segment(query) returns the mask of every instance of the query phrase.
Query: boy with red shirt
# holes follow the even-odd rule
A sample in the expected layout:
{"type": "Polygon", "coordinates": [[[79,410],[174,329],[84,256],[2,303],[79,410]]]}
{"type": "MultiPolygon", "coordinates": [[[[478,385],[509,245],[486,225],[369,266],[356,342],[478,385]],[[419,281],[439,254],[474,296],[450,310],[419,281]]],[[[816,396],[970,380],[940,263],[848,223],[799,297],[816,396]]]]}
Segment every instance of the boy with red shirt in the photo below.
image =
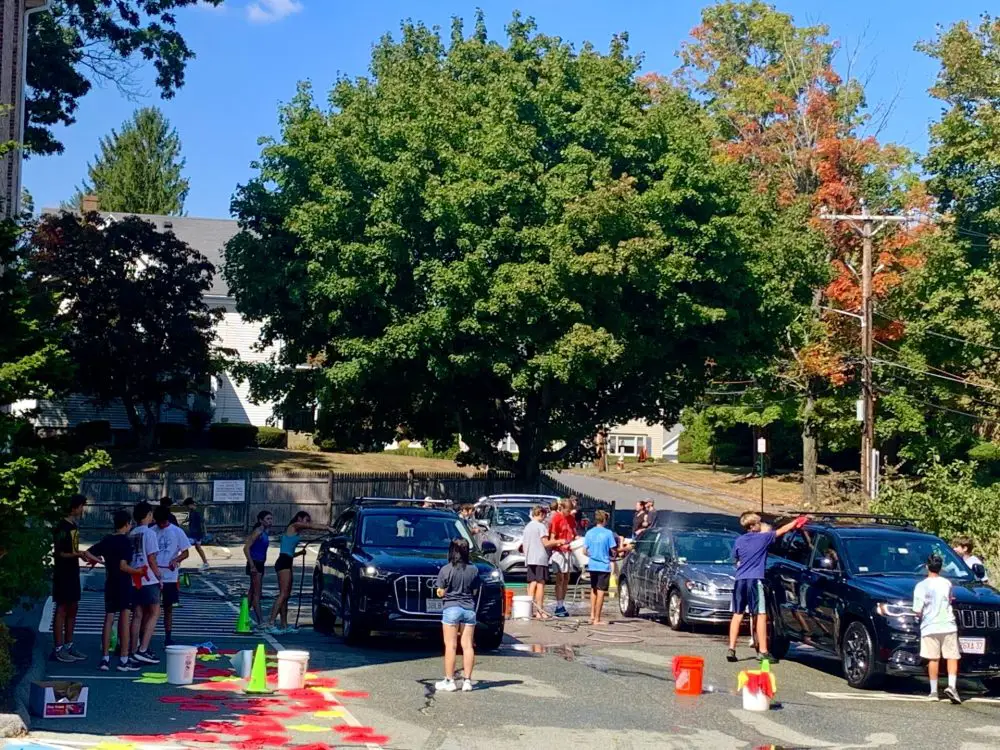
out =
{"type": "Polygon", "coordinates": [[[556,617],[564,618],[570,616],[565,607],[565,598],[568,590],[571,567],[571,556],[569,543],[577,537],[577,530],[576,521],[572,513],[572,503],[567,499],[561,499],[558,504],[558,512],[554,514],[550,527],[550,539],[565,542],[553,550],[551,557],[551,563],[555,566],[556,572],[555,595],[556,600],[554,613],[556,617]]]}

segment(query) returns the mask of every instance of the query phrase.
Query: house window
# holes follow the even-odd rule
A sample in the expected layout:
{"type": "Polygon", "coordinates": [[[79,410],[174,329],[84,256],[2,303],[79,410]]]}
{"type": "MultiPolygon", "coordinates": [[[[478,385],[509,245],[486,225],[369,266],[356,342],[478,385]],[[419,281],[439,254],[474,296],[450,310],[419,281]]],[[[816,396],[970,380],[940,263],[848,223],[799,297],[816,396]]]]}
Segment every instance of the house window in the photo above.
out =
{"type": "Polygon", "coordinates": [[[638,455],[639,448],[645,444],[645,437],[636,435],[627,435],[611,434],[608,440],[608,450],[610,455],[634,456],[638,455]]]}

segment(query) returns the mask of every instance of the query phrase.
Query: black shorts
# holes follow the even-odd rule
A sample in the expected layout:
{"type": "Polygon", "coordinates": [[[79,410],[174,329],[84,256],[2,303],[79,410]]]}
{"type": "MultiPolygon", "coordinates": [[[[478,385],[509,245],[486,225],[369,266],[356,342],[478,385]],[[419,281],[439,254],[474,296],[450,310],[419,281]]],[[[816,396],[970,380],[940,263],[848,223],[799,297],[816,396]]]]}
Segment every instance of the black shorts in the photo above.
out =
{"type": "Polygon", "coordinates": [[[119,613],[126,610],[131,609],[133,597],[134,587],[130,585],[109,590],[105,588],[104,597],[106,614],[112,614],[119,613]]]}
{"type": "Polygon", "coordinates": [[[285,553],[280,553],[274,565],[275,571],[290,570],[293,566],[293,558],[289,555],[285,553]]]}
{"type": "Polygon", "coordinates": [[[60,571],[55,573],[53,579],[52,598],[56,604],[74,604],[79,602],[81,598],[81,585],[79,572],[64,572],[60,571]]]}
{"type": "Polygon", "coordinates": [[[161,601],[163,605],[175,605],[179,603],[179,582],[173,581],[175,582],[166,582],[162,583],[161,601]]]}
{"type": "Polygon", "coordinates": [[[591,587],[592,591],[600,591],[605,592],[609,591],[611,572],[603,572],[595,571],[589,573],[591,587]]]}
{"type": "Polygon", "coordinates": [[[549,567],[546,563],[542,565],[526,565],[527,571],[526,575],[528,583],[539,582],[544,583],[548,581],[549,567]]]}
{"type": "Polygon", "coordinates": [[[134,589],[131,597],[133,610],[139,607],[150,607],[155,605],[159,605],[161,589],[157,583],[150,585],[144,585],[138,590],[134,589]]]}
{"type": "Polygon", "coordinates": [[[253,560],[247,562],[245,570],[247,575],[251,575],[251,562],[253,566],[259,574],[263,575],[265,571],[265,560],[253,560]]]}

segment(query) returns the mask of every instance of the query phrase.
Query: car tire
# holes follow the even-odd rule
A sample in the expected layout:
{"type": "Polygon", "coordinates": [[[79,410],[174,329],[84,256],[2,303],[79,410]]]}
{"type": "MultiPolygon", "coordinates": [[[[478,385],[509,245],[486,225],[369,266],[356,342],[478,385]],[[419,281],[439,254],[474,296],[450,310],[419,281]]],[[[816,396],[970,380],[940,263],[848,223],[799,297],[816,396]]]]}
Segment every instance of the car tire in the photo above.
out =
{"type": "Polygon", "coordinates": [[[342,612],[342,629],[344,641],[350,644],[357,644],[363,642],[370,635],[370,630],[365,624],[356,608],[351,590],[349,588],[344,590],[342,612]]]}
{"type": "Polygon", "coordinates": [[[504,627],[502,622],[498,627],[476,631],[475,636],[475,645],[477,650],[490,651],[499,648],[502,643],[504,635],[504,627]]]}
{"type": "Polygon", "coordinates": [[[675,631],[680,631],[685,629],[686,625],[683,614],[683,599],[678,589],[671,589],[668,595],[667,612],[667,622],[670,628],[675,631]]]}
{"type": "Polygon", "coordinates": [[[627,580],[623,578],[619,582],[619,589],[618,594],[620,611],[623,616],[633,618],[637,616],[639,612],[639,607],[635,601],[631,591],[630,585],[627,580]]]}
{"type": "Polygon", "coordinates": [[[878,668],[876,657],[876,645],[874,637],[866,625],[858,619],[849,623],[844,632],[841,643],[841,660],[845,678],[849,686],[860,689],[869,689],[875,687],[880,683],[883,676],[878,668]]]}
{"type": "Polygon", "coordinates": [[[321,597],[321,577],[317,571],[313,578],[312,608],[313,628],[316,632],[329,633],[333,631],[335,622],[335,618],[328,608],[322,604],[321,597]]]}

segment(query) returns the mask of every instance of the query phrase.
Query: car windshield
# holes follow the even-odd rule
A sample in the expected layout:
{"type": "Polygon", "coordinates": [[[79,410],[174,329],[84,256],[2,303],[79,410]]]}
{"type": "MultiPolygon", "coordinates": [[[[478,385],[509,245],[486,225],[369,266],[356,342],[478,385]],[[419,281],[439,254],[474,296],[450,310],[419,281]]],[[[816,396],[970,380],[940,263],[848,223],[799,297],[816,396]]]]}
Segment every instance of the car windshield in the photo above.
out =
{"type": "Polygon", "coordinates": [[[678,562],[707,564],[722,563],[730,563],[732,559],[732,550],[736,535],[717,533],[682,533],[674,535],[674,546],[678,562]]]}
{"type": "Polygon", "coordinates": [[[940,556],[944,563],[941,575],[954,580],[972,580],[974,576],[965,564],[944,541],[935,537],[897,532],[884,532],[877,535],[844,539],[846,550],[855,572],[860,575],[924,575],[926,571],[926,560],[932,553],[940,556]]]}
{"type": "Polygon", "coordinates": [[[379,547],[393,547],[435,549],[447,550],[452,540],[456,538],[462,538],[469,542],[471,548],[475,546],[465,522],[457,518],[435,515],[401,512],[396,514],[380,514],[366,515],[363,519],[361,539],[364,545],[379,547]]]}
{"type": "Polygon", "coordinates": [[[496,510],[496,524],[503,526],[523,526],[530,522],[530,507],[510,507],[498,506],[496,510]]]}

